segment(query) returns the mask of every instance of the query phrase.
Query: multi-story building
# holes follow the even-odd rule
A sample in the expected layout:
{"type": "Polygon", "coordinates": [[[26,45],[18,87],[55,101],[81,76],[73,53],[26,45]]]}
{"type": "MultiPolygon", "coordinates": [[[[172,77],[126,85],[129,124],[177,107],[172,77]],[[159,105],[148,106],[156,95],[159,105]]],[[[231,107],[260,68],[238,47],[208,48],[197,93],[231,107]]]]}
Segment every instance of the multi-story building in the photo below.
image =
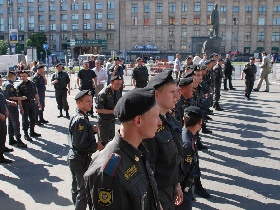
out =
{"type": "Polygon", "coordinates": [[[270,52],[278,53],[280,37],[280,0],[164,0],[82,0],[0,0],[0,39],[8,39],[8,29],[19,29],[19,44],[24,45],[29,34],[44,31],[47,35],[49,44],[52,51],[63,51],[67,49],[67,39],[76,38],[75,55],[86,53],[95,53],[110,54],[113,49],[134,60],[138,56],[148,57],[173,55],[177,52],[186,53],[198,53],[202,47],[201,42],[196,41],[207,39],[211,27],[210,20],[210,15],[215,3],[219,5],[220,23],[220,36],[222,40],[221,52],[238,51],[243,54],[250,54],[263,50],[270,52]]]}

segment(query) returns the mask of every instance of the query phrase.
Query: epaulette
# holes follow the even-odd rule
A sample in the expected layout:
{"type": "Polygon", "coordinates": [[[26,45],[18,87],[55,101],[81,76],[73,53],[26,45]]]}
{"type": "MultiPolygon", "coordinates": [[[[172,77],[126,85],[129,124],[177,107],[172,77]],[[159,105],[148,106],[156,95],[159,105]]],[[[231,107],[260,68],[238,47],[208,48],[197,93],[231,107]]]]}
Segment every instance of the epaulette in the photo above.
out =
{"type": "Polygon", "coordinates": [[[110,176],[114,176],[115,173],[118,167],[121,160],[121,156],[119,154],[113,153],[112,153],[107,160],[104,166],[103,167],[103,171],[106,175],[110,176]]]}

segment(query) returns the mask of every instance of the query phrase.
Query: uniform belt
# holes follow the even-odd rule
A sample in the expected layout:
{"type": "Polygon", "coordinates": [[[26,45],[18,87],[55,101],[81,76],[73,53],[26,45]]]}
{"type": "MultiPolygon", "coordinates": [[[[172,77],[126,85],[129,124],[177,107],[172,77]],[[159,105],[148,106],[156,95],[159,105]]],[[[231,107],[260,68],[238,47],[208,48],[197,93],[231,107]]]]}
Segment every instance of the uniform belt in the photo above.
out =
{"type": "Polygon", "coordinates": [[[27,100],[22,100],[22,102],[31,102],[36,100],[34,99],[25,99],[27,100]]]}
{"type": "Polygon", "coordinates": [[[72,148],[73,151],[78,153],[80,155],[85,157],[89,157],[90,155],[91,154],[87,151],[82,151],[75,149],[77,148],[72,148]]]}

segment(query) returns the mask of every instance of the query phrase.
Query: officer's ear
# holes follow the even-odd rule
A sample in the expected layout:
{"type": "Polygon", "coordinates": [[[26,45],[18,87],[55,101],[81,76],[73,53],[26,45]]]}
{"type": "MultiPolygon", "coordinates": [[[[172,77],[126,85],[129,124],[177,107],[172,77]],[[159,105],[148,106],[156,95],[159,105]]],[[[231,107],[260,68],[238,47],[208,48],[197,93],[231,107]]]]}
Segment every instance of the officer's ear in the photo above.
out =
{"type": "Polygon", "coordinates": [[[133,119],[133,123],[138,127],[140,126],[141,122],[141,116],[137,116],[133,119]]]}

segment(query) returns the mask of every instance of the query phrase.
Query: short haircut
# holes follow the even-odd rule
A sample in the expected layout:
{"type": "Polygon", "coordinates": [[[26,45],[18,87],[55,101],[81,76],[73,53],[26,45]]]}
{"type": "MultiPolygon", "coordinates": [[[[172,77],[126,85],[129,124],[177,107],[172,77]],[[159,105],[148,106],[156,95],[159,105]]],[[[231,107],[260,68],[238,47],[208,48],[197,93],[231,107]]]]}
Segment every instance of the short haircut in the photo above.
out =
{"type": "Polygon", "coordinates": [[[109,62],[113,62],[111,61],[114,59],[110,58],[108,60],[109,62]]]}
{"type": "Polygon", "coordinates": [[[185,113],[184,118],[184,125],[185,127],[189,127],[197,125],[202,119],[203,118],[198,115],[194,113],[189,113],[187,116],[185,113]]]}
{"type": "Polygon", "coordinates": [[[263,53],[266,57],[267,53],[266,52],[262,52],[262,55],[263,53]]]}

